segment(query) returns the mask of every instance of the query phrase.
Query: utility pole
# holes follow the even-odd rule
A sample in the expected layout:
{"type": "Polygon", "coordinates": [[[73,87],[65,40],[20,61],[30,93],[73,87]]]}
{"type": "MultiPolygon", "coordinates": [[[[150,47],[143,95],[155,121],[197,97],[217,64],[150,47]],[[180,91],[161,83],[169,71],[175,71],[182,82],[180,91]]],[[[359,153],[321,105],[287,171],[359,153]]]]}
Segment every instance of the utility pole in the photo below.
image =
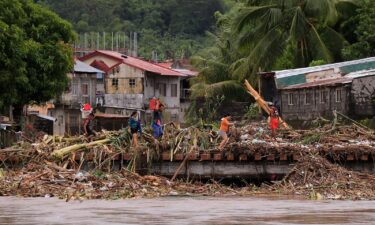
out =
{"type": "Polygon", "coordinates": [[[130,32],[129,39],[129,55],[132,56],[133,56],[132,51],[132,32],[130,32]]]}
{"type": "Polygon", "coordinates": [[[134,56],[137,57],[137,49],[138,51],[137,46],[138,48],[137,43],[137,32],[134,32],[134,56]]]}
{"type": "Polygon", "coordinates": [[[103,50],[106,50],[106,32],[103,32],[103,50]]]}
{"type": "Polygon", "coordinates": [[[96,45],[98,51],[100,48],[100,35],[98,31],[97,34],[97,47],[96,45]]]}
{"type": "Polygon", "coordinates": [[[111,45],[111,49],[113,52],[114,45],[113,40],[114,42],[113,38],[113,34],[114,35],[112,31],[112,36],[111,40],[112,38],[111,45]]]}

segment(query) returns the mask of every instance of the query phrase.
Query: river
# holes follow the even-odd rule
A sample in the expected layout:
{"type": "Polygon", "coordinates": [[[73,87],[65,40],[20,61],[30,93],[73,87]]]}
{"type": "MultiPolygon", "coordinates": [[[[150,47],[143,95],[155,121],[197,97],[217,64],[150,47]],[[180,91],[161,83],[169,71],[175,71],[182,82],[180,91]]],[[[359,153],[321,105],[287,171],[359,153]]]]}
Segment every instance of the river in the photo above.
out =
{"type": "Polygon", "coordinates": [[[67,202],[54,198],[32,198],[0,197],[0,224],[35,225],[49,225],[124,224],[217,224],[221,225],[244,224],[256,225],[271,224],[361,224],[375,224],[375,201],[319,201],[259,198],[242,198],[184,197],[169,197],[153,199],[116,200],[112,201],[102,200],[71,201],[67,202]]]}

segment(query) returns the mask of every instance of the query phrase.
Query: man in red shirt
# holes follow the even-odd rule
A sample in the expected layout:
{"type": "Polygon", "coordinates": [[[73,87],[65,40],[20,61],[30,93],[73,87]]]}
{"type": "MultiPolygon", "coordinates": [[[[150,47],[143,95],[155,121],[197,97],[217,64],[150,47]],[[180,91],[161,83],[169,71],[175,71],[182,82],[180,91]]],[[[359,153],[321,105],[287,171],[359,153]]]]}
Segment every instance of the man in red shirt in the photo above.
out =
{"type": "Polygon", "coordinates": [[[231,119],[231,115],[229,114],[225,114],[221,121],[220,129],[218,133],[223,139],[220,144],[219,146],[219,150],[222,151],[227,143],[229,139],[227,133],[228,135],[229,130],[229,126],[233,126],[235,124],[228,121],[231,119]]]}

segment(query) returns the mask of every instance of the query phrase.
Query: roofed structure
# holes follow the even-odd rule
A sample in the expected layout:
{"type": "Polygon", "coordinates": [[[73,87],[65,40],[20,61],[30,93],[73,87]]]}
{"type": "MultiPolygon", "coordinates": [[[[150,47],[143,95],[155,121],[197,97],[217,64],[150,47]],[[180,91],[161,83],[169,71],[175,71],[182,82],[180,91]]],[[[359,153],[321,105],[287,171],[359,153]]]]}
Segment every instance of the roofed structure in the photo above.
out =
{"type": "Polygon", "coordinates": [[[125,55],[117,52],[111,51],[102,50],[98,50],[91,53],[80,58],[83,61],[97,55],[104,55],[113,59],[117,61],[118,63],[111,66],[106,65],[103,61],[97,61],[92,63],[91,66],[94,63],[101,66],[101,68],[105,70],[105,72],[107,72],[113,68],[123,63],[132,67],[138,68],[139,69],[143,71],[147,71],[153,73],[164,76],[184,76],[184,75],[178,72],[161,66],[141,59],[125,55]]]}
{"type": "Polygon", "coordinates": [[[343,62],[310,67],[287,70],[276,71],[272,72],[275,78],[277,88],[283,88],[292,85],[314,82],[318,80],[339,78],[346,74],[358,71],[368,70],[375,69],[375,57],[366,58],[357,60],[343,62]]]}

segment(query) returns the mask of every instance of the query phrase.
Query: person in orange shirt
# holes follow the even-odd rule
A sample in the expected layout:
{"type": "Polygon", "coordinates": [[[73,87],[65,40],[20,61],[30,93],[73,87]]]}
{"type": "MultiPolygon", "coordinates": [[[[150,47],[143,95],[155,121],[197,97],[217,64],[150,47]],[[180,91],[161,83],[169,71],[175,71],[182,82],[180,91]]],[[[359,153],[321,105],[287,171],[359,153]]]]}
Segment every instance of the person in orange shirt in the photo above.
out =
{"type": "Polygon", "coordinates": [[[231,119],[231,115],[229,114],[225,114],[221,121],[220,129],[218,133],[223,139],[220,144],[219,146],[219,150],[222,151],[227,143],[229,139],[227,133],[228,135],[229,130],[229,126],[233,126],[235,124],[228,121],[231,119]]]}
{"type": "Polygon", "coordinates": [[[280,118],[277,110],[275,106],[271,105],[271,109],[270,114],[268,119],[269,125],[271,132],[272,137],[275,138],[276,136],[277,130],[279,126],[279,122],[280,118]]]}

